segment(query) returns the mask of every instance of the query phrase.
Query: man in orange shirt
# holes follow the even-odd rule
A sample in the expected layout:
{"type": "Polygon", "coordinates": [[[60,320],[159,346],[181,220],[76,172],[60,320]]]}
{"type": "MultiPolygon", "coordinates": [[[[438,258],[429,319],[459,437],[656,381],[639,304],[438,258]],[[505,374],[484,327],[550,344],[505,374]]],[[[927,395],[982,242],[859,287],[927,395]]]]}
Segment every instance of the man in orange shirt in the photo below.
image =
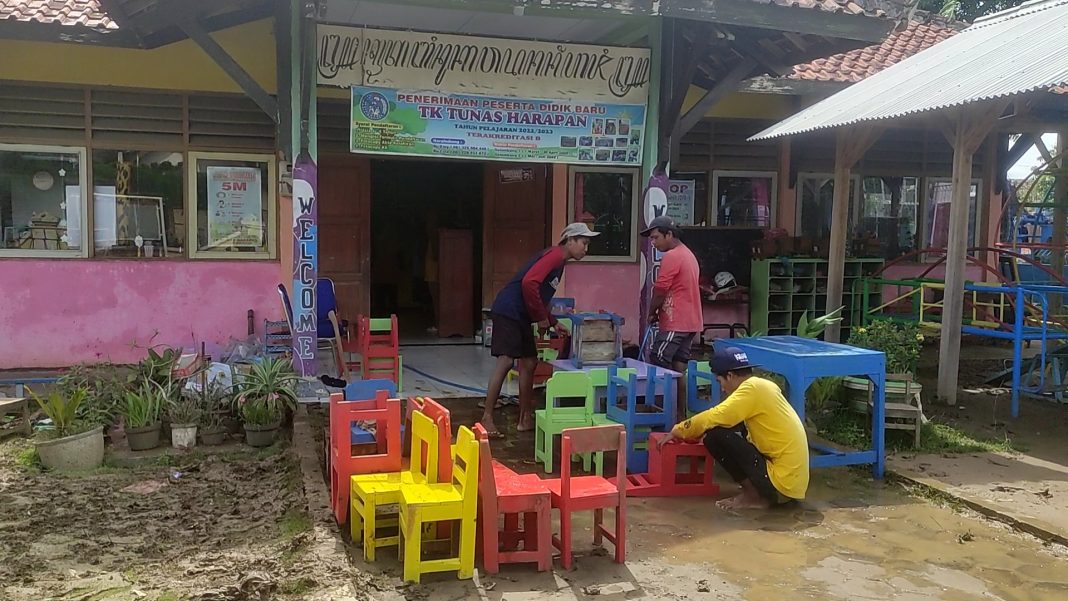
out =
{"type": "MultiPolygon", "coordinates": [[[[703,329],[703,317],[699,283],[699,265],[694,253],[679,240],[680,228],[671,217],[661,216],[652,220],[641,235],[649,238],[654,247],[662,253],[659,274],[654,284],[648,323],[658,325],[658,333],[650,348],[650,362],[661,367],[685,373],[694,336],[703,329]]],[[[678,381],[678,418],[685,418],[685,380],[680,377],[678,381]]]]}

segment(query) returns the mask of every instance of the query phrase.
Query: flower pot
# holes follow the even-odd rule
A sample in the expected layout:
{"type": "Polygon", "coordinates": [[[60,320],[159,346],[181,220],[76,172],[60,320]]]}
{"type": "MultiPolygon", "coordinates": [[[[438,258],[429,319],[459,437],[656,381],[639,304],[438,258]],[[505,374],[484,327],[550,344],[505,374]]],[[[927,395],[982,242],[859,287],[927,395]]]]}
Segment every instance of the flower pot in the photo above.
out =
{"type": "Polygon", "coordinates": [[[281,422],[266,425],[244,424],[246,443],[253,447],[266,447],[272,445],[281,422]]]}
{"type": "Polygon", "coordinates": [[[154,424],[140,428],[130,428],[126,429],[126,436],[131,451],[139,451],[152,449],[158,447],[160,443],[161,427],[159,422],[154,424]]]}
{"type": "Polygon", "coordinates": [[[196,446],[197,428],[197,424],[171,424],[171,437],[172,447],[176,449],[190,449],[196,446]]]}
{"type": "Polygon", "coordinates": [[[104,443],[103,428],[99,427],[89,431],[57,439],[35,443],[42,464],[47,468],[57,470],[84,470],[99,467],[102,463],[104,455],[104,443]]]}
{"type": "Polygon", "coordinates": [[[208,446],[215,446],[223,444],[225,442],[229,432],[223,427],[218,428],[201,430],[200,434],[202,443],[208,446]]]}

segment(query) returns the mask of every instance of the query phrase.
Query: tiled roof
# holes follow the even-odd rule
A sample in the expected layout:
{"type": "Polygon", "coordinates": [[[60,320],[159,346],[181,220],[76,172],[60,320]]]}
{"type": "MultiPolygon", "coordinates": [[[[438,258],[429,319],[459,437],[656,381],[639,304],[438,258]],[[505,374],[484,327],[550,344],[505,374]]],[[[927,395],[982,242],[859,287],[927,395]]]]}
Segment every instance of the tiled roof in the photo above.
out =
{"type": "Polygon", "coordinates": [[[867,9],[862,5],[867,4],[875,5],[879,3],[850,0],[751,0],[759,4],[773,4],[784,7],[788,7],[812,9],[818,9],[825,12],[855,14],[866,14],[870,16],[883,16],[886,12],[875,6],[867,9]]]}
{"type": "Polygon", "coordinates": [[[0,20],[9,20],[73,26],[81,26],[93,29],[106,30],[118,29],[118,24],[111,19],[97,0],[0,0],[0,20]]]}
{"type": "Polygon", "coordinates": [[[852,83],[858,82],[895,64],[958,33],[967,24],[951,22],[936,16],[917,13],[917,17],[912,20],[904,30],[893,32],[880,44],[867,47],[797,65],[786,77],[790,79],[852,83]]]}

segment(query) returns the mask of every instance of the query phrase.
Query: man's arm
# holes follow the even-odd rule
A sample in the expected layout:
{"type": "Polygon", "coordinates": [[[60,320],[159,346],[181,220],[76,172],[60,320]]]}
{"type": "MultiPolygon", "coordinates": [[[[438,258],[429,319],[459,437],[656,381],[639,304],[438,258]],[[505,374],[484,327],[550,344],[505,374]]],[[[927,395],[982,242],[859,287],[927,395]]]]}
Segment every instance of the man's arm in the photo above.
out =
{"type": "Polygon", "coordinates": [[[755,405],[753,395],[746,391],[741,394],[736,393],[729,396],[719,404],[686,420],[675,425],[670,432],[671,437],[662,439],[661,445],[671,440],[679,439],[684,440],[696,440],[709,430],[715,427],[732,427],[736,426],[752,416],[755,405]]]}
{"type": "Polygon", "coordinates": [[[527,272],[522,281],[521,286],[524,303],[528,313],[534,321],[544,328],[555,325],[556,319],[549,313],[548,308],[543,304],[540,294],[540,288],[542,284],[552,271],[564,265],[565,261],[563,254],[559,249],[554,248],[542,255],[527,272]]]}
{"type": "Polygon", "coordinates": [[[649,310],[649,319],[652,323],[658,321],[658,315],[665,302],[672,283],[679,273],[680,265],[675,261],[669,259],[666,253],[662,260],[658,276],[653,288],[653,293],[649,310]]]}

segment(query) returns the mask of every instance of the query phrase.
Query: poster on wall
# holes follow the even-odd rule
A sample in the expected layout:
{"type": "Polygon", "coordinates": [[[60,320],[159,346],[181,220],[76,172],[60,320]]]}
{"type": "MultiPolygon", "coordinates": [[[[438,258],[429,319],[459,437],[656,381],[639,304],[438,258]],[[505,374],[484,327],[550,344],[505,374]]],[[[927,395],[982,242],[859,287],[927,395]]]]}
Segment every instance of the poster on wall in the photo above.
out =
{"type": "Polygon", "coordinates": [[[666,214],[672,218],[680,225],[686,226],[693,225],[696,181],[692,180],[670,180],[668,186],[666,214]]]}
{"type": "Polygon", "coordinates": [[[262,243],[262,198],[261,173],[259,168],[246,167],[208,166],[207,171],[207,182],[209,203],[208,218],[208,245],[212,247],[220,246],[235,247],[260,247],[262,243]]]}
{"type": "Polygon", "coordinates": [[[317,30],[318,84],[343,87],[364,86],[397,89],[434,90],[447,93],[468,93],[540,98],[562,98],[611,103],[646,104],[649,93],[650,69],[650,49],[546,42],[319,24],[317,30]]]}
{"type": "Polygon", "coordinates": [[[353,153],[362,153],[489,160],[553,162],[610,166],[638,166],[642,163],[643,136],[646,108],[642,105],[560,101],[417,92],[365,87],[352,87],[350,149],[353,153]]]}

